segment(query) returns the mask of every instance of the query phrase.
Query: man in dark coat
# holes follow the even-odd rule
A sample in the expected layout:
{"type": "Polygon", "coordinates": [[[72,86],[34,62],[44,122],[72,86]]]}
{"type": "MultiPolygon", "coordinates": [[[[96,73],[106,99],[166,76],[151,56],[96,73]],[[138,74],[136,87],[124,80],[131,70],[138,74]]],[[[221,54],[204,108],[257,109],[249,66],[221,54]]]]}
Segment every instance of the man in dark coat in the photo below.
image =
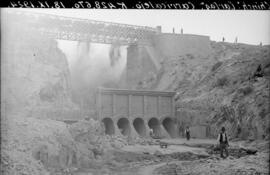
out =
{"type": "Polygon", "coordinates": [[[222,158],[225,158],[223,154],[224,150],[226,154],[226,157],[230,156],[229,155],[228,150],[229,142],[228,144],[228,139],[227,135],[225,131],[225,127],[222,127],[221,132],[218,136],[218,139],[217,140],[219,144],[220,148],[220,154],[222,158]]]}
{"type": "Polygon", "coordinates": [[[190,131],[188,126],[187,125],[185,132],[187,141],[188,140],[190,140],[190,131]]]}

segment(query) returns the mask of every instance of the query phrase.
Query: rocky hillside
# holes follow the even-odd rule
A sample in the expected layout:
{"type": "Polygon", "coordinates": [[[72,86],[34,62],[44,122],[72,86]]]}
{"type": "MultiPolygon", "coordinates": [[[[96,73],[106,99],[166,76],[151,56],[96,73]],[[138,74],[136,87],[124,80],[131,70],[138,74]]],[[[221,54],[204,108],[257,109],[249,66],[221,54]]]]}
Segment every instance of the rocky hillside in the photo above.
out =
{"type": "Polygon", "coordinates": [[[3,13],[3,25],[2,42],[3,40],[2,48],[1,71],[2,93],[1,104],[3,112],[8,115],[11,113],[19,113],[28,114],[25,116],[40,118],[66,119],[75,116],[78,111],[77,107],[71,100],[71,96],[70,75],[67,60],[65,56],[57,46],[57,42],[53,39],[45,38],[29,30],[22,25],[18,26],[13,19],[11,19],[3,13]]]}
{"type": "Polygon", "coordinates": [[[59,161],[60,152],[63,159],[71,151],[76,151],[76,147],[73,139],[67,128],[65,123],[57,120],[68,120],[78,116],[78,107],[71,101],[70,84],[70,75],[67,60],[65,56],[58,48],[55,40],[43,37],[29,30],[23,25],[16,24],[16,20],[10,18],[4,10],[2,15],[1,52],[1,174],[47,174],[46,163],[50,163],[57,166],[64,165],[66,160],[59,161]]]}
{"type": "Polygon", "coordinates": [[[208,125],[208,136],[212,137],[216,135],[220,127],[224,126],[228,129],[229,133],[232,138],[253,139],[257,139],[269,137],[269,89],[270,67],[270,46],[256,46],[241,44],[236,44],[217,42],[211,42],[212,52],[208,57],[202,58],[191,55],[192,54],[176,57],[168,58],[163,61],[162,66],[158,74],[145,77],[138,85],[138,89],[172,90],[177,92],[177,114],[183,125],[208,125]],[[254,75],[260,64],[264,75],[261,77],[254,77],[254,75]]]}

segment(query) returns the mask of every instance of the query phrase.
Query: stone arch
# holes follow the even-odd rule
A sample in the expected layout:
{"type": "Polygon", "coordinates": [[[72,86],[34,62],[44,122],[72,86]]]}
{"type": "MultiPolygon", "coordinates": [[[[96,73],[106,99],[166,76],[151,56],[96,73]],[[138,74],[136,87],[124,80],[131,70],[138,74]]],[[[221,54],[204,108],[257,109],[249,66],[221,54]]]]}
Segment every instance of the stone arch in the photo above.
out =
{"type": "Polygon", "coordinates": [[[173,138],[177,137],[177,129],[175,123],[173,119],[169,117],[166,117],[162,122],[162,124],[165,129],[169,135],[173,138]]]}
{"type": "Polygon", "coordinates": [[[133,125],[137,133],[141,136],[146,136],[146,128],[144,122],[145,121],[141,118],[137,118],[133,121],[133,125]]]}
{"type": "Polygon", "coordinates": [[[120,118],[117,123],[117,125],[120,130],[122,135],[126,135],[124,136],[130,135],[131,130],[129,122],[130,121],[126,118],[120,118]]]}
{"type": "Polygon", "coordinates": [[[152,118],[148,121],[148,125],[150,129],[153,129],[154,134],[159,137],[161,136],[161,128],[160,123],[158,119],[153,117],[154,118],[152,118]]]}
{"type": "Polygon", "coordinates": [[[110,135],[111,135],[115,134],[115,130],[113,120],[110,118],[103,118],[102,121],[104,123],[105,129],[105,134],[110,135]]]}

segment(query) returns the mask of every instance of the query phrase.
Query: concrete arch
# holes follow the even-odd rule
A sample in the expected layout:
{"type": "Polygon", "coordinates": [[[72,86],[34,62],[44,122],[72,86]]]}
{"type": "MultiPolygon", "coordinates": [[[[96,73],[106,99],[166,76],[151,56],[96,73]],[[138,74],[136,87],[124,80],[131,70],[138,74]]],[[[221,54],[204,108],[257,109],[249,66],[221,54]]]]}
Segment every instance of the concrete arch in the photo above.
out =
{"type": "Polygon", "coordinates": [[[133,125],[137,133],[141,136],[146,136],[146,127],[143,119],[141,118],[137,118],[133,120],[133,125]]]}
{"type": "Polygon", "coordinates": [[[162,124],[164,128],[170,136],[170,137],[175,138],[177,137],[177,128],[173,119],[169,117],[166,117],[163,121],[162,119],[162,124]]]}
{"type": "Polygon", "coordinates": [[[103,118],[102,121],[104,123],[105,129],[105,134],[110,135],[114,135],[115,133],[114,123],[112,119],[110,118],[103,118]]]}
{"type": "Polygon", "coordinates": [[[149,119],[148,124],[149,128],[152,129],[153,129],[154,134],[159,137],[163,136],[162,135],[161,132],[162,134],[162,129],[160,125],[160,121],[156,118],[152,117],[154,118],[149,119]]]}
{"type": "Polygon", "coordinates": [[[120,118],[117,123],[117,125],[121,132],[121,134],[126,136],[130,135],[131,129],[129,121],[127,118],[120,118]]]}

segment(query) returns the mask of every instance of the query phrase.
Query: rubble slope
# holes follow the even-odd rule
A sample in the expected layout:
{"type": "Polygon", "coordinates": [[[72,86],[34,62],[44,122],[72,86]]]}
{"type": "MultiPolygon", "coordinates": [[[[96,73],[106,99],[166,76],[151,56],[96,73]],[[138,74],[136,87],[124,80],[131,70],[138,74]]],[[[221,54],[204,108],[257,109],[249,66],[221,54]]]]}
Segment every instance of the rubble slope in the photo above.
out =
{"type": "Polygon", "coordinates": [[[212,52],[208,57],[197,57],[190,54],[177,57],[168,58],[163,61],[161,70],[154,76],[145,77],[140,85],[138,85],[138,89],[172,90],[177,92],[176,100],[177,110],[177,116],[183,125],[205,125],[209,126],[208,137],[216,136],[220,127],[223,126],[227,127],[231,138],[250,139],[260,139],[269,137],[269,88],[270,64],[270,46],[258,46],[242,44],[236,44],[220,42],[211,42],[212,52]],[[254,75],[259,65],[261,65],[263,76],[254,78],[254,75]]]}

